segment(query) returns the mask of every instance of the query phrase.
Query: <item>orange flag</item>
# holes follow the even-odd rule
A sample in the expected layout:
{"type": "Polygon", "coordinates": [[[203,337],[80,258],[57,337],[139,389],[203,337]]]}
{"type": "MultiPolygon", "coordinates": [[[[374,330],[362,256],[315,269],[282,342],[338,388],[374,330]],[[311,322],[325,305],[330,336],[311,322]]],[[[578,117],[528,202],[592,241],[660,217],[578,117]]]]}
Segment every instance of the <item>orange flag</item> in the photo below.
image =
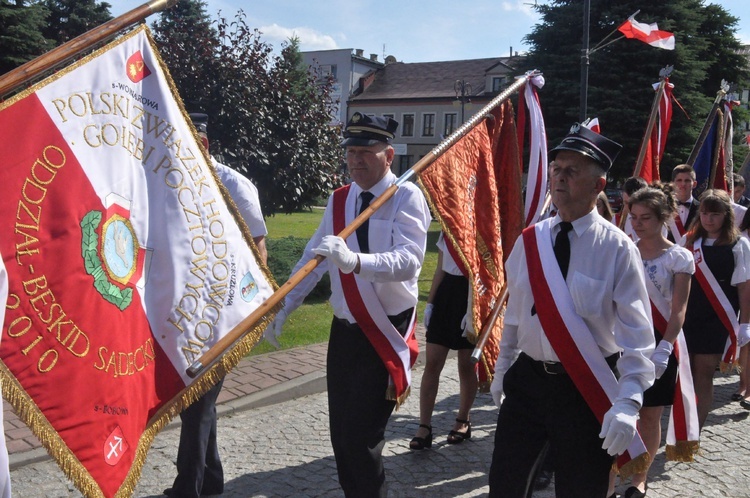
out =
{"type": "MultiPolygon", "coordinates": [[[[455,144],[420,175],[420,182],[428,200],[453,250],[466,270],[473,298],[473,327],[476,332],[481,331],[501,293],[505,281],[504,262],[504,247],[511,247],[514,240],[504,240],[503,234],[507,220],[510,233],[517,236],[523,223],[522,218],[520,164],[512,104],[506,101],[491,112],[492,118],[478,125],[455,144]],[[505,218],[501,214],[513,212],[505,218]],[[502,179],[498,171],[503,173],[502,179]]],[[[483,352],[479,373],[480,387],[487,388],[492,378],[503,321],[499,320],[495,323],[483,352]]]]}

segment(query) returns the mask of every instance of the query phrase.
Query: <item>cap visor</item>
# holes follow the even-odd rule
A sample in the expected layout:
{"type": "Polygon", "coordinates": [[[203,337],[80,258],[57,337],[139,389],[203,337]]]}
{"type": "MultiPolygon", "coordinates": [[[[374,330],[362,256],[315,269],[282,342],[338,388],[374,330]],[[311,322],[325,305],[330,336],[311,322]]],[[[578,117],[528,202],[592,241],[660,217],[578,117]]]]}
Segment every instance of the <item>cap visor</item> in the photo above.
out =
{"type": "Polygon", "coordinates": [[[350,137],[343,140],[339,145],[343,147],[350,146],[369,146],[374,145],[378,143],[387,143],[380,140],[364,138],[354,137],[350,137]]]}
{"type": "Polygon", "coordinates": [[[548,160],[553,162],[558,152],[565,150],[569,151],[576,152],[589,158],[593,160],[603,169],[608,172],[610,166],[602,160],[599,156],[587,148],[583,148],[579,146],[571,146],[559,145],[553,149],[548,152],[548,160]]]}

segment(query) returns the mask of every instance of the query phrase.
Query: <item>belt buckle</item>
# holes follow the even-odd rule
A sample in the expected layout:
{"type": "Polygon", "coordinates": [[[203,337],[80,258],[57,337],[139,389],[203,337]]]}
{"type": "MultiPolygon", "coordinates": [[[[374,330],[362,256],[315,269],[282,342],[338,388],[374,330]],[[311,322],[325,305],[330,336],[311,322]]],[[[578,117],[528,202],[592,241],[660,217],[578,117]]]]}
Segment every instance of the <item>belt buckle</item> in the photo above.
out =
{"type": "Polygon", "coordinates": [[[558,372],[549,370],[553,368],[558,364],[555,362],[548,361],[544,361],[543,360],[542,365],[545,371],[548,375],[557,375],[560,373],[558,372]]]}

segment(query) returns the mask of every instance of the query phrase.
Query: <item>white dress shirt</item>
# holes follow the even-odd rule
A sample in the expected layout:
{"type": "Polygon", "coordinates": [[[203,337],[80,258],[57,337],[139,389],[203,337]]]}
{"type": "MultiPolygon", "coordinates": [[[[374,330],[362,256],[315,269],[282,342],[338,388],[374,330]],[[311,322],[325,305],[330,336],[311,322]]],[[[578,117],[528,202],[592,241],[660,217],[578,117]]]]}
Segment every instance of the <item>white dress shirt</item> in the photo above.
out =
{"type": "Polygon", "coordinates": [[[245,222],[248,226],[249,231],[254,238],[267,235],[267,230],[261,210],[257,189],[253,183],[243,175],[229,167],[215,161],[213,164],[221,181],[227,189],[245,222]]]}
{"type": "MultiPolygon", "coordinates": [[[[642,394],[654,381],[654,367],[650,359],[654,346],[649,299],[646,289],[642,263],[636,246],[621,230],[594,211],[572,222],[574,228],[569,234],[571,245],[571,258],[566,281],[578,314],[587,325],[605,358],[621,351],[622,355],[616,364],[620,375],[617,399],[632,399],[638,403],[642,403],[642,394]]],[[[531,313],[534,302],[529,279],[523,239],[519,237],[506,264],[509,292],[509,299],[505,315],[496,374],[503,376],[519,352],[523,351],[533,359],[543,361],[560,361],[543,331],[537,313],[531,313]]],[[[553,242],[559,230],[560,219],[557,215],[552,222],[551,234],[553,242]]]]}
{"type": "MultiPolygon", "coordinates": [[[[682,223],[687,231],[686,221],[689,213],[689,207],[682,204],[678,203],[678,214],[682,223]]],[[[691,194],[691,196],[686,202],[692,204],[694,199],[691,194]]]]}
{"type": "MultiPolygon", "coordinates": [[[[387,315],[396,315],[418,304],[418,278],[422,265],[426,248],[426,235],[430,220],[429,208],[421,191],[412,183],[406,183],[379,209],[369,219],[368,237],[370,254],[359,253],[360,271],[355,277],[372,282],[376,293],[387,315]]],[[[336,266],[324,260],[285,297],[285,308],[288,314],[299,306],[326,271],[339,271],[336,266]]],[[[293,270],[293,274],[316,255],[311,251],[319,246],[324,235],[333,235],[333,195],[329,200],[321,223],[305,249],[302,257],[293,270]]],[[[357,322],[348,308],[340,285],[332,285],[332,294],[330,300],[335,316],[353,323],[357,322]]],[[[389,171],[384,178],[368,191],[379,197],[397,178],[389,171]]],[[[352,183],[348,196],[358,196],[363,191],[356,183],[352,183]]]]}
{"type": "Polygon", "coordinates": [[[443,232],[441,231],[436,245],[442,254],[442,270],[446,273],[455,276],[462,276],[463,273],[453,258],[447,247],[443,232]]]}

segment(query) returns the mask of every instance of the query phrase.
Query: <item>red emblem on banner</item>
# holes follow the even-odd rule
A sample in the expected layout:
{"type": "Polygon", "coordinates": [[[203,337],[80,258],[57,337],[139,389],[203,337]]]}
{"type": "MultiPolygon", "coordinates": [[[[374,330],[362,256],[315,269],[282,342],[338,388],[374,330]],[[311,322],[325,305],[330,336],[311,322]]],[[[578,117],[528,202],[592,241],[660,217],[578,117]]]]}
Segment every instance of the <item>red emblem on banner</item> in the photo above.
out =
{"type": "Polygon", "coordinates": [[[129,447],[125,439],[121,428],[117,426],[108,437],[104,444],[103,450],[105,462],[109,465],[113,466],[117,464],[128,449],[129,447]]]}
{"type": "Polygon", "coordinates": [[[145,63],[142,56],[141,52],[137,51],[128,58],[126,65],[128,78],[134,83],[138,83],[139,82],[151,74],[151,71],[145,63]]]}

